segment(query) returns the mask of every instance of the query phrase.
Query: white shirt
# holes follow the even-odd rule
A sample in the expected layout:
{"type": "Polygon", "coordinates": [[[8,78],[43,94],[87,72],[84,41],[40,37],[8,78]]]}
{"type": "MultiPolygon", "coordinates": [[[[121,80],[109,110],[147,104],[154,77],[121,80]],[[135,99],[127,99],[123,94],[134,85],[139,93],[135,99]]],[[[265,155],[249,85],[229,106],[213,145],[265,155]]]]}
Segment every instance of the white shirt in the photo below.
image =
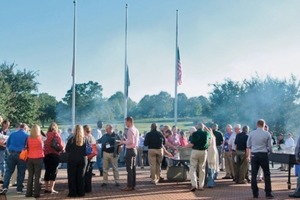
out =
{"type": "Polygon", "coordinates": [[[291,137],[289,138],[285,141],[285,148],[291,148],[295,146],[295,142],[293,138],[291,137]]]}
{"type": "Polygon", "coordinates": [[[234,150],[235,152],[236,148],[235,142],[236,136],[237,134],[234,132],[233,132],[230,137],[229,140],[228,144],[231,146],[231,150],[234,150]]]}

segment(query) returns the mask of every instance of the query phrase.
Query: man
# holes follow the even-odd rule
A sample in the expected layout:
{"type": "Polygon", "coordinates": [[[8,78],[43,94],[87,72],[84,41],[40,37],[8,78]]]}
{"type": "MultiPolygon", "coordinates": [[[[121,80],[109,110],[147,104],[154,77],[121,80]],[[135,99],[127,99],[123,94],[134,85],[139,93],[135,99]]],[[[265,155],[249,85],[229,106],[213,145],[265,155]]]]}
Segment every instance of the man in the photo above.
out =
{"type": "Polygon", "coordinates": [[[233,172],[233,164],[231,155],[229,147],[229,140],[231,136],[233,133],[232,129],[232,125],[230,124],[229,123],[226,127],[226,133],[224,139],[224,143],[222,152],[224,156],[225,163],[225,167],[226,175],[221,179],[232,179],[234,175],[233,172]]]}
{"type": "MultiPolygon", "coordinates": [[[[98,121],[97,124],[97,129],[95,130],[93,130],[92,134],[96,141],[97,141],[101,138],[103,134],[102,133],[103,123],[102,121],[98,121]]],[[[103,176],[103,168],[102,157],[101,153],[98,153],[96,159],[97,159],[96,162],[98,168],[100,173],[100,176],[103,176]]],[[[101,145],[102,144],[97,144],[97,148],[98,152],[102,152],[101,145]]],[[[94,173],[93,175],[95,175],[94,173]]]]}
{"type": "Polygon", "coordinates": [[[149,157],[151,175],[152,183],[156,185],[159,181],[160,179],[161,165],[163,158],[163,154],[164,150],[163,149],[163,145],[165,145],[165,139],[161,132],[157,131],[157,124],[153,123],[151,126],[151,130],[148,134],[147,132],[144,143],[145,146],[148,146],[148,159],[149,157]]]}
{"type": "Polygon", "coordinates": [[[257,121],[257,129],[251,132],[249,135],[247,142],[247,151],[248,159],[249,161],[251,157],[251,186],[254,198],[258,198],[259,194],[259,190],[257,186],[257,179],[256,179],[259,168],[260,166],[263,170],[263,171],[265,179],[265,188],[266,198],[271,199],[275,197],[272,195],[271,180],[270,175],[269,162],[268,153],[272,153],[272,146],[271,142],[272,142],[271,136],[267,131],[263,130],[263,129],[265,125],[265,120],[261,119],[257,121]]]}
{"type": "Polygon", "coordinates": [[[287,136],[288,137],[285,142],[285,151],[292,151],[292,150],[295,146],[295,141],[294,141],[292,133],[288,133],[287,136]]]}
{"type": "MultiPolygon", "coordinates": [[[[293,194],[290,194],[289,197],[294,198],[300,198],[300,173],[298,173],[297,186],[293,194]]],[[[295,148],[295,158],[298,163],[300,162],[300,138],[299,138],[295,148]]]]}
{"type": "Polygon", "coordinates": [[[234,182],[235,180],[235,174],[237,166],[236,163],[236,148],[235,141],[237,134],[241,133],[241,126],[240,124],[236,124],[234,128],[234,130],[233,134],[231,134],[230,138],[228,144],[229,142],[229,153],[230,151],[233,167],[232,173],[233,179],[234,182]]]}
{"type": "Polygon", "coordinates": [[[139,139],[138,150],[137,163],[140,168],[141,166],[141,169],[144,169],[145,159],[143,151],[144,153],[144,138],[140,133],[139,139]]]}
{"type": "Polygon", "coordinates": [[[113,171],[114,179],[116,187],[120,186],[119,181],[119,177],[118,162],[120,150],[118,143],[119,141],[120,143],[120,138],[113,130],[113,129],[112,125],[108,124],[106,127],[106,134],[103,135],[98,141],[98,143],[100,143],[102,147],[102,151],[103,155],[102,157],[103,161],[103,182],[102,187],[103,187],[107,186],[108,182],[108,174],[109,164],[111,164],[113,171]]]}
{"type": "MultiPolygon", "coordinates": [[[[215,136],[216,140],[216,144],[218,152],[219,160],[219,166],[222,166],[223,162],[222,164],[222,147],[224,139],[223,138],[223,133],[219,131],[219,129],[218,124],[213,124],[212,128],[214,136],[215,136]]],[[[221,167],[221,171],[223,170],[221,167]]]]}
{"type": "MultiPolygon", "coordinates": [[[[0,130],[0,163],[1,177],[3,177],[5,173],[5,166],[6,166],[5,162],[5,158],[6,142],[10,133],[9,126],[10,128],[10,122],[9,120],[5,120],[2,122],[2,126],[0,130]]],[[[1,183],[3,183],[2,179],[0,182],[1,183]]]]}
{"type": "Polygon", "coordinates": [[[238,184],[244,184],[248,182],[245,182],[246,175],[248,168],[247,154],[246,153],[248,136],[249,128],[248,126],[244,126],[242,130],[242,133],[237,134],[235,141],[236,149],[236,165],[235,182],[238,184]]]}
{"type": "Polygon", "coordinates": [[[125,119],[126,127],[128,128],[127,135],[127,139],[125,139],[120,143],[126,145],[126,153],[125,158],[127,174],[127,187],[121,190],[123,191],[131,191],[135,189],[136,183],[136,164],[137,148],[139,141],[139,133],[138,129],[134,126],[134,121],[132,117],[128,117],[125,119]]]}
{"type": "Polygon", "coordinates": [[[26,166],[26,162],[23,161],[19,159],[19,155],[20,153],[24,148],[25,147],[28,135],[26,132],[28,131],[28,126],[25,124],[20,124],[19,129],[18,131],[12,133],[9,137],[7,141],[8,156],[7,161],[7,170],[5,171],[3,188],[0,193],[1,195],[6,194],[8,189],[11,177],[14,171],[16,166],[18,171],[17,178],[17,190],[18,194],[22,194],[23,192],[23,185],[25,174],[26,166]]]}
{"type": "Polygon", "coordinates": [[[192,148],[192,150],[190,160],[190,173],[192,188],[189,190],[193,192],[199,187],[199,190],[203,191],[205,176],[205,172],[207,156],[207,150],[209,146],[210,139],[210,133],[206,132],[209,130],[203,125],[205,124],[201,123],[197,126],[198,130],[192,134],[191,141],[186,147],[191,148],[192,148]],[[199,166],[199,186],[197,183],[197,179],[196,171],[199,166]]]}

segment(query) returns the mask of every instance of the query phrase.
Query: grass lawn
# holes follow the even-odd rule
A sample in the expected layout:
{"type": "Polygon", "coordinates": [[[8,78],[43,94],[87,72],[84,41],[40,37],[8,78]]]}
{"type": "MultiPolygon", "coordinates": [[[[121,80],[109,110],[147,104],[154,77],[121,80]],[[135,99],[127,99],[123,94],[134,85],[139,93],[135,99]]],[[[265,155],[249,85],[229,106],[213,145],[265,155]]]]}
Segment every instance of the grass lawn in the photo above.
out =
{"type": "MultiPolygon", "coordinates": [[[[135,125],[141,133],[148,132],[150,131],[150,127],[152,123],[156,123],[159,125],[157,126],[164,125],[168,125],[172,127],[174,124],[174,120],[171,118],[163,118],[159,119],[147,119],[135,120],[135,125]]],[[[194,126],[194,123],[192,119],[179,119],[177,124],[178,128],[183,129],[181,130],[187,131],[190,127],[194,126]]],[[[124,126],[124,122],[122,121],[116,121],[110,123],[116,128],[114,129],[123,130],[124,126]]],[[[60,124],[59,125],[59,129],[66,129],[70,127],[72,125],[60,124]]],[[[92,128],[96,128],[96,123],[94,124],[89,124],[92,128]]],[[[104,127],[105,129],[105,125],[111,122],[108,122],[104,121],[104,127]]],[[[42,129],[46,131],[47,129],[47,127],[46,127],[42,129]]]]}

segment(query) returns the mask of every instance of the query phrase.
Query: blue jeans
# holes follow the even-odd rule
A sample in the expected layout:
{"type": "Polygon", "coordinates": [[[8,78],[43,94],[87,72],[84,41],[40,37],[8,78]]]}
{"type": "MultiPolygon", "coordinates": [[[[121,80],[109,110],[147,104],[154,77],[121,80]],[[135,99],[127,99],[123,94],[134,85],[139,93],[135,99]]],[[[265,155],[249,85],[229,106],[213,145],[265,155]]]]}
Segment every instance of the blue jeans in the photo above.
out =
{"type": "Polygon", "coordinates": [[[99,147],[98,152],[96,159],[96,163],[99,170],[99,171],[103,171],[103,165],[101,151],[102,153],[102,148],[101,150],[99,147]]]}
{"type": "Polygon", "coordinates": [[[10,152],[7,158],[7,168],[5,173],[4,178],[3,188],[7,188],[8,189],[11,177],[14,171],[16,166],[17,166],[17,191],[23,191],[24,186],[23,185],[25,175],[26,167],[26,162],[23,161],[19,159],[19,154],[21,153],[15,152],[10,152]]]}
{"type": "Polygon", "coordinates": [[[298,173],[297,184],[294,194],[298,196],[300,196],[300,173],[298,173]]]}
{"type": "Polygon", "coordinates": [[[215,174],[216,170],[208,168],[207,179],[208,183],[207,181],[207,186],[210,187],[214,187],[215,185],[215,181],[214,183],[215,178],[215,174]]]}
{"type": "Polygon", "coordinates": [[[1,175],[2,177],[5,173],[5,166],[6,168],[5,163],[5,158],[6,154],[5,156],[5,150],[1,150],[0,153],[0,167],[1,175]]]}

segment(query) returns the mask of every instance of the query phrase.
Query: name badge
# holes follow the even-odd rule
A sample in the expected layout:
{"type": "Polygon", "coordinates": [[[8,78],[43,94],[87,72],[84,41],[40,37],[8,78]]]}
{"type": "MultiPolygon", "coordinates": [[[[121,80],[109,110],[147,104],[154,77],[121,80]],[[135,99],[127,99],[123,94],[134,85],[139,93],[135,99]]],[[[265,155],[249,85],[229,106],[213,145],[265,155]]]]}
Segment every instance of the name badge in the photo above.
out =
{"type": "Polygon", "coordinates": [[[111,147],[110,144],[106,144],[106,149],[109,149],[111,147]]]}

